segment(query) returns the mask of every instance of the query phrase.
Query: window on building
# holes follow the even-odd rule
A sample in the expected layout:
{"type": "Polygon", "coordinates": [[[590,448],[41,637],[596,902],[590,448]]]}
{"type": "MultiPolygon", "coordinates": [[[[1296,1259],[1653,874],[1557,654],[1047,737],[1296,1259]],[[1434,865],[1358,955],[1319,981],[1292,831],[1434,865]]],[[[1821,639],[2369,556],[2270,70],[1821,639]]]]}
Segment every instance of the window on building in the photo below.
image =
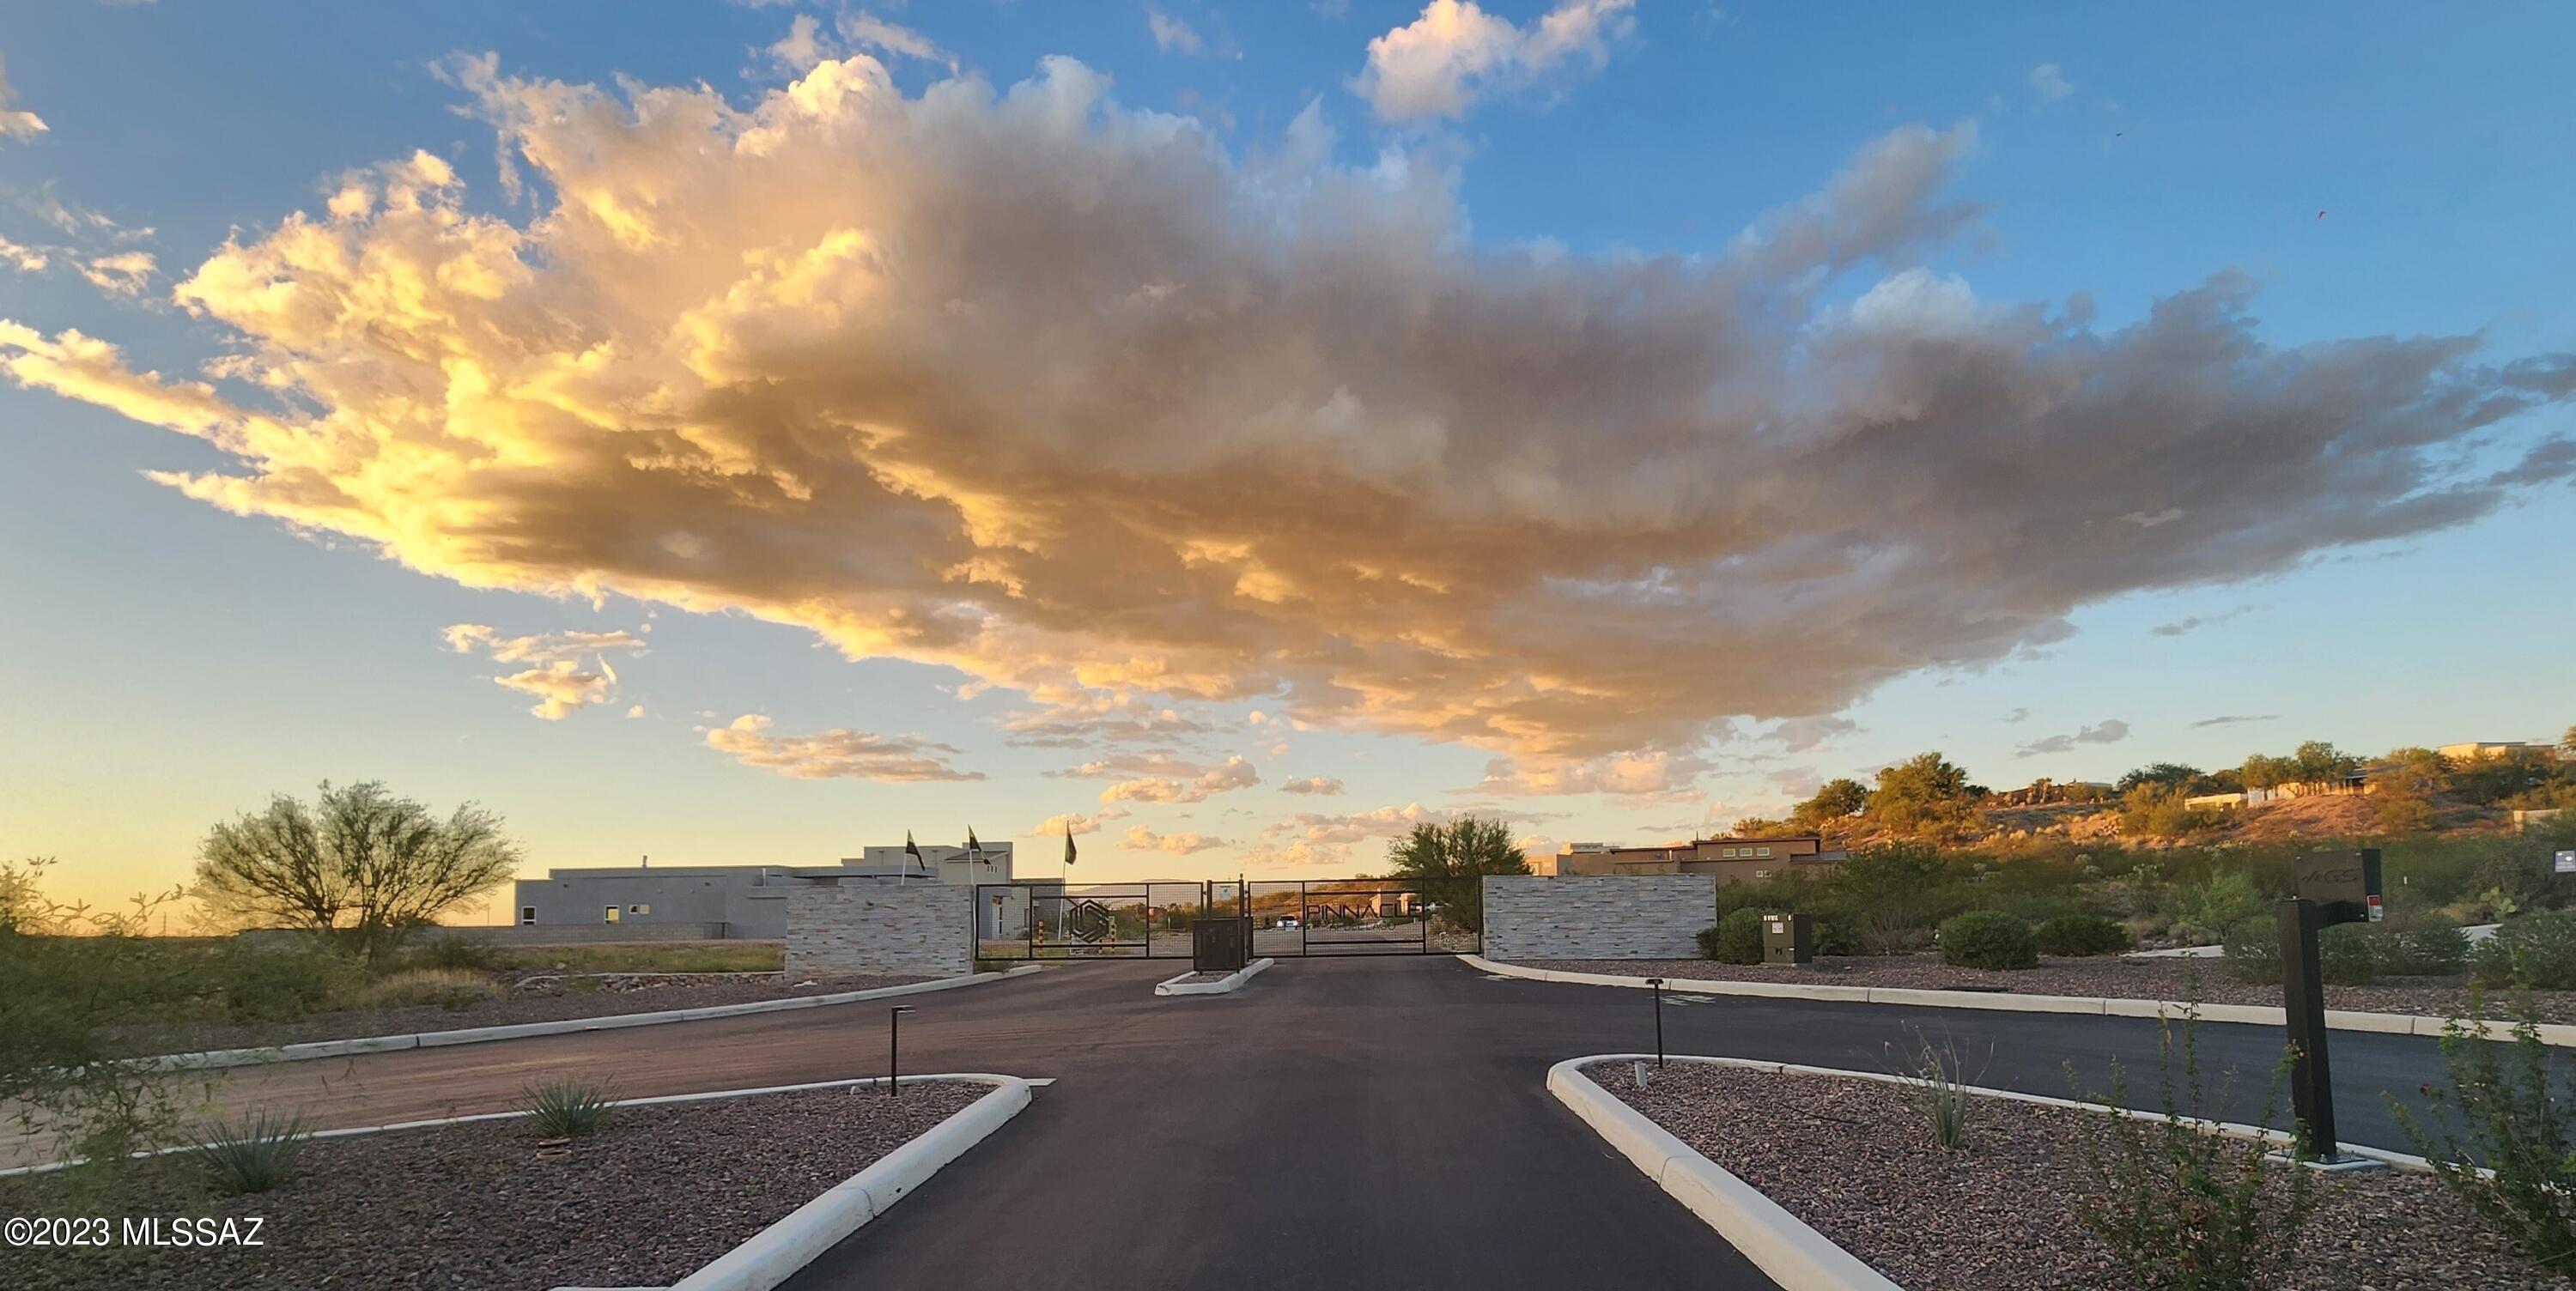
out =
{"type": "Polygon", "coordinates": [[[650,903],[639,903],[628,906],[628,913],[640,915],[649,915],[651,911],[650,903]]]}
{"type": "Polygon", "coordinates": [[[532,925],[536,923],[537,919],[536,907],[530,906],[521,907],[519,922],[523,925],[532,925]]]}
{"type": "Polygon", "coordinates": [[[1769,858],[1772,854],[1772,849],[1766,846],[1755,848],[1755,855],[1760,858],[1769,858]]]}
{"type": "Polygon", "coordinates": [[[620,907],[615,905],[609,905],[604,908],[603,922],[611,924],[619,922],[621,911],[620,907]]]}
{"type": "Polygon", "coordinates": [[[1772,872],[1770,869],[1761,869],[1756,871],[1756,879],[1766,879],[1772,876],[1772,872]]]}

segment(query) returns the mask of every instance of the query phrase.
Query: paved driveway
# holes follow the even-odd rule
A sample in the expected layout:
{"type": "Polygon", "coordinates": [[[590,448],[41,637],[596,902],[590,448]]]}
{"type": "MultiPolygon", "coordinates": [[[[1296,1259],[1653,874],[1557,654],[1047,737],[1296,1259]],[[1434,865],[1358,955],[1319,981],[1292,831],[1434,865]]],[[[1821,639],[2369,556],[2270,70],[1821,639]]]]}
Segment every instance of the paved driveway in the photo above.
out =
{"type": "MultiPolygon", "coordinates": [[[[1178,964],[1115,961],[1057,968],[1006,983],[910,997],[902,1047],[906,1070],[982,1070],[1058,1079],[1012,1126],[800,1275],[795,1288],[1478,1287],[1558,1290],[1659,1282],[1723,1288],[1769,1284],[1542,1091],[1545,1067],[1568,1055],[1652,1047],[1652,1002],[1644,991],[1492,978],[1449,958],[1286,960],[1231,996],[1157,1000],[1149,985],[1178,964]]],[[[528,1079],[583,1072],[611,1075],[627,1096],[877,1075],[885,1065],[886,1007],[866,1004],[281,1066],[236,1077],[225,1099],[303,1106],[316,1126],[361,1124],[505,1108],[528,1079]]],[[[2135,1099],[2153,1105],[2158,1031],[2144,1020],[1709,997],[1666,1007],[1670,1049],[1885,1071],[1915,1029],[1953,1041],[1992,1085],[2063,1095],[2071,1062],[2091,1089],[2115,1056],[2131,1066],[2135,1099]]],[[[2379,1093],[2439,1077],[2439,1056],[2430,1040],[2340,1032],[2333,1036],[2341,1118],[2351,1140],[2403,1148],[2379,1093]]],[[[2255,1100],[2281,1043],[2277,1029],[2205,1026],[2203,1060],[2244,1065],[2255,1100]]]]}

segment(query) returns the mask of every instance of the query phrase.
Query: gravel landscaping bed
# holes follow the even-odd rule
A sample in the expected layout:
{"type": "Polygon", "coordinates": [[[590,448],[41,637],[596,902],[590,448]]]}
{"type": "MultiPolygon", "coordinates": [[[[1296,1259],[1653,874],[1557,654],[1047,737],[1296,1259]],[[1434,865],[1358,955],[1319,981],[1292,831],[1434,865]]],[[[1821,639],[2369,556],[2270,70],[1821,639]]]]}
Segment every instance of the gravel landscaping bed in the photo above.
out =
{"type": "MultiPolygon", "coordinates": [[[[1963,968],[1944,965],[1937,954],[1817,958],[1808,966],[1733,965],[1709,960],[1516,960],[1531,968],[1619,975],[1923,989],[1971,990],[2089,997],[2179,1000],[2187,998],[2187,975],[2197,983],[2198,999],[2206,1003],[2281,1005],[2281,987],[2235,982],[2216,960],[2043,957],[2038,968],[2008,971],[1963,968]]],[[[2368,986],[2326,986],[2327,1008],[2440,1017],[2469,1005],[2465,978],[2447,977],[2390,977],[2368,986]]],[[[2542,1022],[2576,1023],[2576,992],[2532,992],[2542,1022]]],[[[2490,992],[2485,1009],[2490,1016],[2510,1016],[2514,997],[2508,992],[2490,992]]]]}
{"type": "MultiPolygon", "coordinates": [[[[1667,1067],[1640,1091],[1625,1064],[1596,1067],[1589,1073],[1609,1091],[1909,1291],[2125,1290],[2130,1284],[2110,1264],[2108,1252],[2075,1218],[2069,1199],[2087,1187],[2075,1136],[2103,1131],[2103,1114],[1984,1098],[1975,1100],[1965,1149],[1936,1148],[1900,1089],[1876,1082],[1686,1064],[1667,1067]]],[[[2315,1176],[2317,1206],[2302,1237],[2289,1285],[2398,1291],[2414,1288],[2564,1288],[2566,1283],[2514,1255],[2496,1234],[2431,1176],[2390,1170],[2315,1176]]]]}
{"type": "Polygon", "coordinates": [[[29,1291],[226,1291],[233,1288],[455,1288],[476,1291],[540,1291],[559,1286],[668,1286],[990,1091],[983,1083],[905,1085],[899,1097],[861,1087],[617,1111],[600,1133],[559,1146],[541,1145],[526,1122],[505,1121],[309,1142],[288,1182],[262,1195],[208,1197],[195,1164],[177,1156],[156,1162],[136,1193],[112,1208],[86,1196],[82,1172],[0,1179],[0,1213],[22,1216],[107,1214],[264,1219],[261,1248],[0,1249],[0,1286],[29,1291]]]}
{"type": "Polygon", "coordinates": [[[683,981],[680,975],[617,975],[631,980],[621,983],[606,977],[560,979],[538,983],[503,998],[483,1000],[455,1009],[434,1005],[331,1011],[281,1023],[200,1025],[154,1038],[151,1048],[163,1052],[198,1051],[643,1013],[871,989],[934,980],[925,976],[860,975],[789,979],[783,974],[727,974],[698,975],[683,981]],[[571,984],[586,981],[599,983],[584,990],[571,984]]]}

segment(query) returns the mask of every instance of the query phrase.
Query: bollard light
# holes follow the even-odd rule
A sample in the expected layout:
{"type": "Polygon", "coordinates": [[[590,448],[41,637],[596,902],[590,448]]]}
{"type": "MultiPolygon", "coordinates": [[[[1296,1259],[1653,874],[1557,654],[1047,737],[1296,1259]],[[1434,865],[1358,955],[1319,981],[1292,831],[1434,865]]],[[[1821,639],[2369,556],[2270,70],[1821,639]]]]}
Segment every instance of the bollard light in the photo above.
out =
{"type": "Polygon", "coordinates": [[[1647,981],[1653,994],[1656,1048],[1656,1066],[1659,1070],[1665,1066],[1665,1047],[1663,1031],[1661,993],[1666,980],[1660,977],[1649,977],[1647,981]]]}
{"type": "Polygon", "coordinates": [[[897,1005],[890,1008],[889,1019],[889,1056],[888,1093],[890,1097],[896,1095],[899,1089],[899,1021],[902,1014],[914,1011],[913,1006],[897,1005]]]}

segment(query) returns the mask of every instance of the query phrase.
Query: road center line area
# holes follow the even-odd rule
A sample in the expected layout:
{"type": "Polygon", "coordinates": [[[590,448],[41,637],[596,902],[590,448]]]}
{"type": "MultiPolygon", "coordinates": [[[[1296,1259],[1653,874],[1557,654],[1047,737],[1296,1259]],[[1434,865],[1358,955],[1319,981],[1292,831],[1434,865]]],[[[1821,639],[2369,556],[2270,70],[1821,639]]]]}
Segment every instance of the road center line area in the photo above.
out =
{"type": "MultiPolygon", "coordinates": [[[[1286,961],[1243,991],[1177,1008],[1151,994],[1168,965],[1138,960],[1072,964],[987,989],[917,997],[902,1026],[905,1071],[996,1070],[1049,1081],[1023,1116],[794,1278],[792,1288],[1008,1287],[1450,1286],[1553,1288],[1683,1281],[1695,1286],[1764,1287],[1769,1281],[1544,1092],[1547,1067],[1572,1054],[1653,1048],[1652,1000],[1640,991],[1493,978],[1442,956],[1286,961]]],[[[220,1102],[301,1107],[317,1129],[506,1109],[529,1083],[568,1075],[609,1078],[624,1097],[882,1075],[888,1059],[883,1009],[851,1006],[239,1070],[219,1087],[220,1102]]],[[[1894,1071],[1918,1035],[1955,1045],[1983,1085],[2056,1095],[2106,1088],[2112,1060],[2128,1067],[2132,1099],[2153,1099],[2160,1032],[2153,1021],[1715,997],[1664,1015],[1670,1051],[1894,1071]]],[[[2360,1034],[2337,1037],[2335,1073],[2348,1141],[2403,1148],[2381,1091],[2411,1092],[2442,1069],[2432,1040],[2360,1034]]],[[[2250,1119],[2282,1040],[2274,1029],[2208,1024],[2198,1038],[2204,1063],[2242,1068],[2234,1117],[2250,1119]]]]}

